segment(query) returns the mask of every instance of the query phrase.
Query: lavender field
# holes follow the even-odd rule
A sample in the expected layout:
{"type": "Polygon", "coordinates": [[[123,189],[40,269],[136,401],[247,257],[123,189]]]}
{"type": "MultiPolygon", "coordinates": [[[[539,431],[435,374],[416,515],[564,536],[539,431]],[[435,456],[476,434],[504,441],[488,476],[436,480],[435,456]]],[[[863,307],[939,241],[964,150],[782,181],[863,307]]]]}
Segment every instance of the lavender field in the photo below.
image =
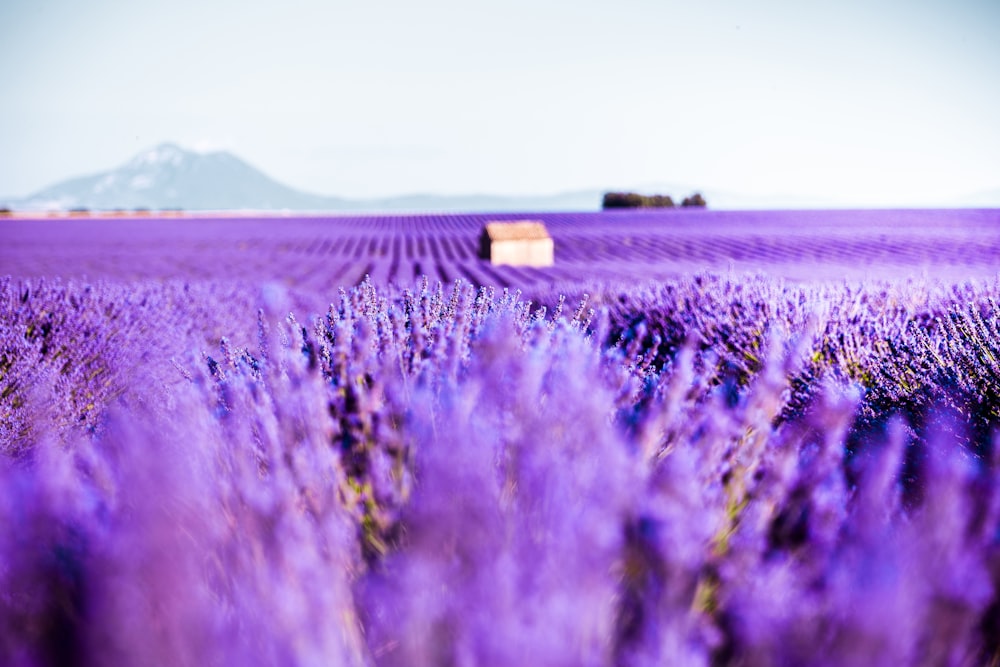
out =
{"type": "Polygon", "coordinates": [[[949,280],[994,275],[1000,235],[1000,217],[996,210],[827,211],[765,211],[643,210],[578,213],[304,217],[82,218],[2,221],[0,261],[6,272],[20,276],[85,276],[117,280],[152,279],[274,281],[328,298],[341,286],[358,285],[367,274],[378,285],[394,282],[407,286],[422,275],[448,285],[458,278],[476,285],[525,287],[591,279],[631,281],[673,277],[694,272],[742,273],[759,271],[794,280],[821,278],[890,278],[924,274],[949,280]],[[476,259],[479,232],[486,221],[536,219],[544,221],[555,241],[556,263],[551,269],[492,267],[476,259]]]}
{"type": "Polygon", "coordinates": [[[0,219],[0,522],[0,665],[997,665],[1000,654],[1000,210],[741,212],[679,211],[562,214],[279,217],[0,219]],[[542,219],[556,242],[552,268],[493,266],[475,256],[484,221],[542,219]]]}

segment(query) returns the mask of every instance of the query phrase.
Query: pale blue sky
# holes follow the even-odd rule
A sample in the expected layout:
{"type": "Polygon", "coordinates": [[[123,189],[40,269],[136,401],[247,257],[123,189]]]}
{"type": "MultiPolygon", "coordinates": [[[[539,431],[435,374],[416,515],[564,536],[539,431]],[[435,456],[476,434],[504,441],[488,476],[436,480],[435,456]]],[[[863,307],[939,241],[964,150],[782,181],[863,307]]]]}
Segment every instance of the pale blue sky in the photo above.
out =
{"type": "Polygon", "coordinates": [[[831,198],[858,204],[922,204],[1000,186],[1000,0],[898,0],[654,2],[650,0],[356,1],[289,0],[285,2],[170,0],[0,0],[0,195],[23,196],[64,178],[108,169],[165,140],[203,149],[224,147],[290,186],[322,194],[361,197],[421,192],[538,194],[588,188],[636,187],[656,183],[679,183],[751,194],[783,193],[831,198]]]}

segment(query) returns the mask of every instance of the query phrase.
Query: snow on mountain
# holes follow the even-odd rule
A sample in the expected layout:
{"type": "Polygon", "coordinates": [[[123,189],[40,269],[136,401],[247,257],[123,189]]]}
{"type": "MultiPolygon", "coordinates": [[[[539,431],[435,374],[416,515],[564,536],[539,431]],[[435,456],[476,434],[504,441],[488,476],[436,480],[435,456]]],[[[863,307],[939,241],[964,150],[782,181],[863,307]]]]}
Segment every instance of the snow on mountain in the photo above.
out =
{"type": "Polygon", "coordinates": [[[173,144],[166,143],[159,146],[137,156],[129,162],[129,166],[138,168],[145,167],[154,167],[160,165],[170,165],[176,167],[180,165],[190,153],[173,144]]]}

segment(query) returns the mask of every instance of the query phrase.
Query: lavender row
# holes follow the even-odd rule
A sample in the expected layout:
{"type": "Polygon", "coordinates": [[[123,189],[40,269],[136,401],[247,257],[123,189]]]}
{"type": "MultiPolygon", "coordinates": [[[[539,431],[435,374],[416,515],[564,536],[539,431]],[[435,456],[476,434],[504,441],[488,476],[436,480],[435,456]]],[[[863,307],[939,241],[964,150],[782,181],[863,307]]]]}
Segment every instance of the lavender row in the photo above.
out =
{"type": "Polygon", "coordinates": [[[232,332],[233,322],[252,316],[259,294],[236,285],[221,283],[98,283],[52,280],[15,280],[8,276],[0,278],[0,321],[3,325],[0,340],[0,450],[7,455],[17,454],[44,434],[75,430],[93,431],[98,427],[108,406],[131,393],[134,401],[156,400],[143,392],[156,392],[161,399],[174,375],[172,358],[184,356],[193,348],[215,347],[220,337],[232,332]]]}
{"type": "Polygon", "coordinates": [[[4,663],[338,664],[629,665],[660,664],[989,664],[999,656],[1000,490],[996,447],[998,286],[994,283],[814,285],[706,276],[637,288],[598,284],[564,298],[422,283],[409,290],[383,290],[370,283],[342,291],[324,316],[300,323],[294,293],[272,284],[260,292],[220,284],[116,285],[4,280],[0,285],[0,410],[5,418],[0,513],[9,530],[0,539],[0,652],[4,663]]]}

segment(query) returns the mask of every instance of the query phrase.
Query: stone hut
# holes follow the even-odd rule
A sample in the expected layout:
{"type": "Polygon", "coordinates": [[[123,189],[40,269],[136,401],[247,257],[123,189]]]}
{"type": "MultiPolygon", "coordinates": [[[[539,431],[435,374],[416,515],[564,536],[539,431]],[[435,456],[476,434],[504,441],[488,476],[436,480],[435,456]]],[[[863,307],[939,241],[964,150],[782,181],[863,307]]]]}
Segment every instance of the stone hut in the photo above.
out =
{"type": "Polygon", "coordinates": [[[503,264],[517,266],[526,266],[541,267],[552,266],[554,262],[554,242],[542,221],[522,220],[520,221],[492,221],[485,224],[480,237],[480,257],[490,261],[493,265],[503,264]]]}

